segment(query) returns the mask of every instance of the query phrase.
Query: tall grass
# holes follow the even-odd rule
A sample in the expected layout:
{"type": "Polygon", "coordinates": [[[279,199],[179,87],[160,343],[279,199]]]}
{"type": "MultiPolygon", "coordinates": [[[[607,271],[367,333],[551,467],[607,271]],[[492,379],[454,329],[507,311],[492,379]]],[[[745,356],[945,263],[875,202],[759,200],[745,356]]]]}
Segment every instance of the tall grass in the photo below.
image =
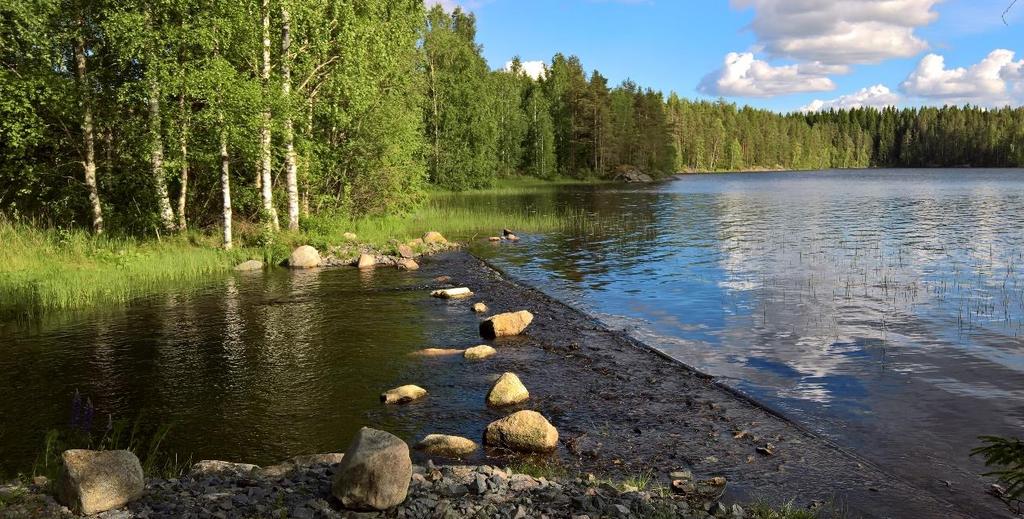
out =
{"type": "Polygon", "coordinates": [[[184,236],[162,241],[141,241],[129,238],[94,237],[84,231],[42,230],[26,224],[17,224],[0,221],[0,319],[18,316],[35,316],[52,311],[81,308],[99,304],[120,303],[186,282],[206,279],[212,274],[225,271],[235,264],[246,252],[224,252],[200,235],[184,236]]]}

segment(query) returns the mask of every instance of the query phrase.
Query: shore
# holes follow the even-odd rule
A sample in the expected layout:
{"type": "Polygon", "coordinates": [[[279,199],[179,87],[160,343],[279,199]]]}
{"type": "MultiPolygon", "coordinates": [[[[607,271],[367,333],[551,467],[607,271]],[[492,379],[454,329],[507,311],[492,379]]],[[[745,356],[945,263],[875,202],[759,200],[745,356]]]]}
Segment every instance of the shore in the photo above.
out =
{"type": "MultiPolygon", "coordinates": [[[[493,313],[529,309],[536,317],[525,335],[491,341],[499,353],[486,361],[485,370],[443,357],[422,359],[411,380],[427,387],[445,386],[448,393],[472,395],[480,391],[480,378],[489,373],[516,372],[530,388],[531,400],[512,409],[535,409],[548,418],[560,431],[560,445],[552,457],[525,461],[545,467],[560,485],[571,485],[579,475],[598,474],[603,479],[622,481],[643,476],[650,488],[670,489],[674,475],[689,470],[698,481],[723,476],[728,482],[722,502],[746,504],[763,501],[777,507],[791,502],[798,509],[840,510],[849,517],[961,517],[1005,515],[997,502],[987,510],[968,510],[912,486],[707,377],[560,302],[513,281],[466,252],[454,251],[423,258],[417,275],[425,282],[423,290],[456,286],[470,286],[476,295],[471,299],[429,302],[445,312],[472,313],[473,302],[485,302],[493,313]]],[[[397,418],[435,425],[438,433],[461,421],[483,430],[479,415],[464,416],[465,403],[428,398],[408,405],[389,409],[369,418],[384,421],[397,418]]],[[[482,455],[459,461],[414,454],[414,461],[421,465],[469,462],[477,466],[515,466],[524,460],[490,448],[482,455]]],[[[174,502],[187,497],[183,491],[163,492],[183,483],[170,480],[148,480],[148,499],[174,502]]],[[[341,506],[325,498],[326,507],[311,516],[332,516],[341,506]]],[[[329,470],[310,480],[313,490],[330,484],[329,470]]],[[[162,516],[156,512],[138,516],[129,506],[129,514],[111,517],[162,516]]],[[[586,512],[569,506],[566,517],[586,512]]],[[[29,486],[27,495],[42,498],[29,486]]]]}

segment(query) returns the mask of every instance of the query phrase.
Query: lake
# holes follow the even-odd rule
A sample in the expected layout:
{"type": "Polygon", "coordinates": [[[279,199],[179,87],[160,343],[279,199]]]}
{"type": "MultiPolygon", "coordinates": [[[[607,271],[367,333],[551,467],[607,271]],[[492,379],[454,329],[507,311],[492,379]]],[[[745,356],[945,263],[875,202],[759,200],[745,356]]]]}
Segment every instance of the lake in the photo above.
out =
{"type": "MultiPolygon", "coordinates": [[[[573,186],[515,194],[465,194],[447,203],[510,208],[526,212],[586,214],[589,223],[558,232],[527,234],[516,244],[473,243],[472,250],[518,280],[542,290],[717,378],[888,470],[934,491],[983,485],[981,461],[967,457],[980,434],[1019,435],[1024,428],[1024,285],[1019,268],[1024,264],[1024,170],[867,170],[687,176],[661,184],[573,186]]],[[[377,423],[411,440],[425,429],[378,404],[377,395],[423,369],[407,354],[422,347],[467,346],[475,343],[475,315],[453,314],[423,295],[430,279],[386,269],[369,274],[345,270],[224,276],[198,288],[147,298],[126,307],[49,319],[32,327],[0,326],[0,396],[0,473],[29,466],[47,429],[67,426],[73,392],[95,403],[97,423],[112,417],[175,424],[166,446],[196,456],[267,463],[298,454],[338,450],[361,424],[377,423]]]]}
{"type": "Polygon", "coordinates": [[[659,185],[577,189],[511,201],[482,198],[469,202],[573,207],[613,222],[604,230],[529,236],[514,247],[476,247],[477,252],[519,279],[592,314],[688,364],[713,375],[815,431],[926,488],[979,486],[983,463],[968,456],[979,435],[1021,435],[1024,430],[1024,283],[1021,268],[1024,264],[1024,170],[858,170],[817,172],[692,175],[659,185]]]}

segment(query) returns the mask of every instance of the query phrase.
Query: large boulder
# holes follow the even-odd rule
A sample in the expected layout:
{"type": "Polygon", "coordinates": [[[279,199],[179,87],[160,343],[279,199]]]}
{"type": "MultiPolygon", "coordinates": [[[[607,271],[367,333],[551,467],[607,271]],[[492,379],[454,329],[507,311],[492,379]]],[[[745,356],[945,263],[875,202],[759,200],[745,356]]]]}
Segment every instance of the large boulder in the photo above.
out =
{"type": "Polygon", "coordinates": [[[306,245],[296,248],[290,255],[288,263],[291,268],[314,268],[319,266],[322,260],[320,255],[314,247],[306,245]]]}
{"type": "Polygon", "coordinates": [[[83,515],[89,515],[122,507],[142,496],[144,489],[144,475],[138,458],[131,452],[126,450],[106,451],[96,451],[75,449],[62,452],[62,468],[57,490],[57,499],[76,513],[83,515]]]}
{"type": "Polygon", "coordinates": [[[422,238],[423,243],[428,245],[435,244],[446,244],[449,242],[440,232],[431,231],[424,234],[422,238]]]}
{"type": "Polygon", "coordinates": [[[529,391],[522,383],[518,376],[513,373],[505,372],[495,383],[487,396],[487,404],[496,407],[511,405],[523,402],[529,399],[529,391]]]}
{"type": "Polygon", "coordinates": [[[406,498],[412,474],[412,466],[408,445],[396,436],[386,432],[364,427],[359,432],[346,451],[343,459],[336,471],[332,484],[332,493],[346,508],[358,510],[385,510],[402,503],[406,498]]]}
{"type": "Polygon", "coordinates": [[[556,448],[558,441],[558,432],[541,414],[534,411],[523,410],[493,422],[487,426],[485,434],[485,441],[488,445],[500,447],[522,452],[547,452],[556,448]]]}
{"type": "Polygon", "coordinates": [[[480,345],[466,349],[463,353],[464,357],[469,360],[481,360],[497,354],[497,350],[491,346],[485,345],[480,345]]]}
{"type": "Polygon", "coordinates": [[[485,338],[492,339],[500,337],[513,336],[518,335],[523,332],[532,321],[534,317],[529,311],[524,310],[516,312],[499,314],[491,317],[480,323],[479,329],[481,335],[485,338]]]}
{"type": "Polygon", "coordinates": [[[424,389],[415,385],[407,385],[389,390],[385,392],[381,395],[381,400],[386,404],[404,404],[424,397],[428,392],[424,389]]]}
{"type": "Polygon", "coordinates": [[[452,458],[458,458],[473,453],[478,449],[478,445],[473,441],[463,437],[447,435],[431,434],[425,437],[421,442],[416,445],[417,450],[421,450],[430,455],[452,458]]]}
{"type": "Polygon", "coordinates": [[[263,269],[264,265],[262,261],[256,260],[249,260],[237,265],[234,269],[235,271],[244,272],[258,271],[263,269]]]}

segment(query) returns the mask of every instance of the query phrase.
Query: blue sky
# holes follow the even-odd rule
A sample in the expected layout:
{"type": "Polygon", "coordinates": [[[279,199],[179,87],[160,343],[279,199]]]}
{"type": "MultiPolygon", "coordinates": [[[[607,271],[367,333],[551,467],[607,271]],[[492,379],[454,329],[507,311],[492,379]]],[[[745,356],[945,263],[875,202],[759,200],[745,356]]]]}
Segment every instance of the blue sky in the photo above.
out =
{"type": "Polygon", "coordinates": [[[725,98],[740,103],[782,111],[833,106],[951,104],[1022,105],[1024,93],[1024,3],[1010,12],[1005,26],[1000,17],[1009,0],[441,0],[448,8],[457,3],[477,14],[478,39],[492,68],[499,68],[516,54],[525,61],[550,59],[555,52],[578,55],[588,70],[598,69],[615,84],[629,77],[642,85],[692,98],[725,98]]]}

